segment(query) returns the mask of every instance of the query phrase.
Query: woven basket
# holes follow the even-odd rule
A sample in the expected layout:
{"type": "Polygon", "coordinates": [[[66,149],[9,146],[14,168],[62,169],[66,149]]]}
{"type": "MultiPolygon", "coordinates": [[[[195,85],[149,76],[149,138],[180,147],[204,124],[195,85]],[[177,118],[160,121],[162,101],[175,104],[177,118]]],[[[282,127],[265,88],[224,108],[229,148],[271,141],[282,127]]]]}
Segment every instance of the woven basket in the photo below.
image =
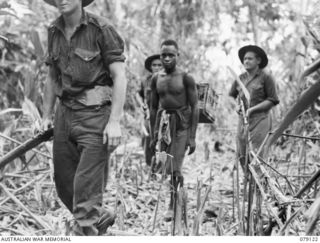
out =
{"type": "Polygon", "coordinates": [[[210,87],[208,83],[199,83],[201,84],[197,84],[198,94],[199,117],[199,123],[214,123],[215,119],[215,115],[216,107],[218,99],[218,96],[214,90],[210,87]]]}

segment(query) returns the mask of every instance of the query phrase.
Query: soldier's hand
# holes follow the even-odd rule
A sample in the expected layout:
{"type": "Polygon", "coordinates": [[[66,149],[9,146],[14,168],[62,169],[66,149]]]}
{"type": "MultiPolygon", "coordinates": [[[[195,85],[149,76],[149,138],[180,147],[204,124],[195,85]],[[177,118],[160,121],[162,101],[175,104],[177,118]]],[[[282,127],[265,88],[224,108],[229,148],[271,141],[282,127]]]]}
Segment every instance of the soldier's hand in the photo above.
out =
{"type": "Polygon", "coordinates": [[[246,112],[247,119],[248,117],[249,119],[252,114],[252,110],[250,107],[246,112]]]}
{"type": "Polygon", "coordinates": [[[155,149],[157,141],[153,139],[151,139],[149,146],[149,148],[153,151],[155,151],[155,149]]]}
{"type": "Polygon", "coordinates": [[[44,118],[41,125],[41,129],[40,127],[41,131],[40,132],[47,130],[48,130],[48,129],[53,127],[53,120],[50,118],[44,118]]]}
{"type": "Polygon", "coordinates": [[[121,138],[122,134],[121,131],[120,122],[119,121],[115,121],[109,120],[103,132],[103,144],[106,144],[108,141],[108,146],[118,146],[121,142],[121,138]]]}
{"type": "Polygon", "coordinates": [[[194,139],[190,139],[190,140],[187,146],[189,147],[189,150],[188,155],[191,155],[193,152],[194,154],[194,152],[196,148],[196,144],[194,139]]]}

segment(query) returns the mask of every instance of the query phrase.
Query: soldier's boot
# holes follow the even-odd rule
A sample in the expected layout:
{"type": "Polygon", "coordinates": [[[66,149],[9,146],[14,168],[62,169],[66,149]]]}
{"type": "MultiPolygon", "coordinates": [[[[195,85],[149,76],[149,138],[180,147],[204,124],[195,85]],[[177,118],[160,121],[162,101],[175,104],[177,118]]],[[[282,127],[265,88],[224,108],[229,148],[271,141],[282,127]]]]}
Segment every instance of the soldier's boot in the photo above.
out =
{"type": "Polygon", "coordinates": [[[112,211],[108,210],[106,210],[102,215],[97,223],[96,228],[97,226],[98,231],[98,235],[104,235],[106,232],[108,228],[108,227],[112,226],[115,222],[116,216],[112,211]]]}

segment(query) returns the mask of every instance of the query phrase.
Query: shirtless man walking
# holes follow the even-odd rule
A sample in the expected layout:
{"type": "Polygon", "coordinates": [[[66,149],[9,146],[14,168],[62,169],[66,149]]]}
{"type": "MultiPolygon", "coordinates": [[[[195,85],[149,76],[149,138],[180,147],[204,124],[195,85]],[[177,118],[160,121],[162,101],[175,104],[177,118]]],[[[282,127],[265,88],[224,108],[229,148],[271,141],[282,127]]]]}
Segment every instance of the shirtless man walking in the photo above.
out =
{"type": "Polygon", "coordinates": [[[161,45],[160,57],[162,62],[163,68],[152,78],[151,87],[152,92],[151,97],[151,107],[150,118],[153,138],[153,142],[158,141],[160,149],[173,156],[172,162],[167,160],[166,167],[166,174],[172,175],[170,183],[172,187],[169,206],[168,210],[165,214],[165,220],[170,221],[173,217],[174,196],[178,186],[183,187],[182,165],[186,151],[189,147],[189,155],[195,151],[196,146],[195,139],[199,113],[197,99],[197,90],[195,81],[192,76],[177,67],[177,61],[179,54],[179,49],[177,43],[173,40],[165,40],[161,45]]]}

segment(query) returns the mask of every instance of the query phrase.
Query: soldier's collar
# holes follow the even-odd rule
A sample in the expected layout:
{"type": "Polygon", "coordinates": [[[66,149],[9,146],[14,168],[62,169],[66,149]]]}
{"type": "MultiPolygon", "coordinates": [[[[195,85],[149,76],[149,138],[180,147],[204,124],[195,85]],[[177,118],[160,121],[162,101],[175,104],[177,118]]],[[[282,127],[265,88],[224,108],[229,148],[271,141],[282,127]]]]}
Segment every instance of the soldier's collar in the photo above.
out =
{"type": "MultiPolygon", "coordinates": [[[[255,77],[259,76],[262,72],[262,69],[258,69],[255,74],[254,77],[255,77]]],[[[248,72],[244,72],[243,74],[245,78],[246,76],[246,79],[249,75],[249,73],[248,72]]]]}
{"type": "MultiPolygon", "coordinates": [[[[55,27],[59,29],[59,30],[63,32],[64,30],[64,20],[62,15],[60,15],[57,20],[53,23],[53,27],[55,27]]],[[[79,27],[83,25],[88,25],[89,19],[89,17],[87,13],[83,8],[82,10],[82,15],[80,21],[79,27]]]]}

